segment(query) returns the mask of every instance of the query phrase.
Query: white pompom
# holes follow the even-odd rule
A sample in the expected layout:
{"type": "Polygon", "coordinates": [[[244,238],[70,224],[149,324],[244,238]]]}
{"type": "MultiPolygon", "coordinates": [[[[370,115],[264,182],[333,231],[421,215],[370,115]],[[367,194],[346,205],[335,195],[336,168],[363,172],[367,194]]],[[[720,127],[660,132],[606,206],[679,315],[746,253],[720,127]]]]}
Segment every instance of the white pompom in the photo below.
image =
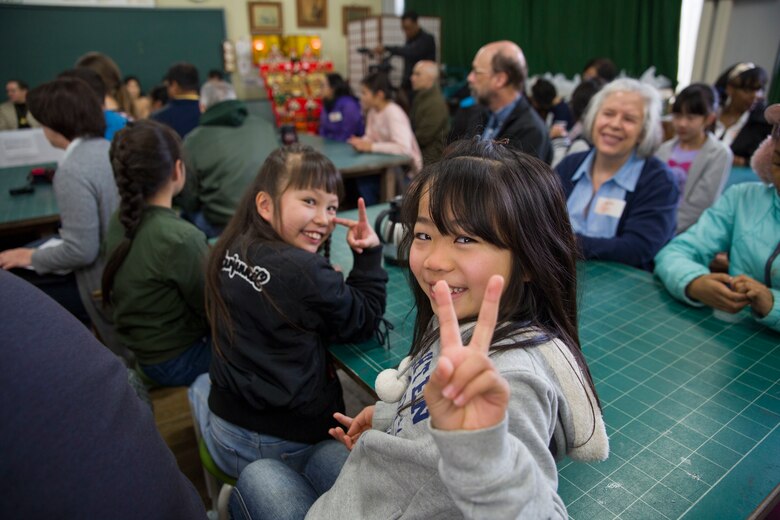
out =
{"type": "Polygon", "coordinates": [[[380,400],[389,403],[394,403],[399,401],[407,387],[408,381],[407,377],[398,378],[399,371],[395,369],[386,369],[379,373],[375,382],[375,390],[380,400]]]}

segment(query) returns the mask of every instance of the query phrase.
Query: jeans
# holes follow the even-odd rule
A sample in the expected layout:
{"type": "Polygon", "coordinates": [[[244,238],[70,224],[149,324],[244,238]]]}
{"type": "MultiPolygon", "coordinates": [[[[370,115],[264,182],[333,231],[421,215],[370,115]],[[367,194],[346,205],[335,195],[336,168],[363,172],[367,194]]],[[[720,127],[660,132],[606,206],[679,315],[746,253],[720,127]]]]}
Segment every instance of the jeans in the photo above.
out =
{"type": "Polygon", "coordinates": [[[234,520],[284,520],[303,519],[314,502],[333,485],[349,453],[343,444],[333,439],[317,443],[301,473],[274,459],[261,459],[247,466],[242,473],[230,498],[229,505],[231,516],[234,520]]]}
{"type": "Polygon", "coordinates": [[[211,359],[211,336],[207,335],[197,341],[187,350],[173,359],[154,365],[139,364],[141,370],[146,376],[162,386],[189,386],[200,375],[208,372],[211,359]]]}
{"type": "Polygon", "coordinates": [[[209,452],[217,466],[228,475],[238,477],[248,465],[260,459],[276,459],[296,472],[304,471],[311,456],[322,443],[315,445],[291,441],[246,429],[224,420],[211,412],[208,405],[208,396],[211,384],[208,373],[199,376],[188,391],[194,414],[209,452]]]}
{"type": "Polygon", "coordinates": [[[209,222],[206,218],[202,210],[199,210],[194,212],[185,212],[182,216],[193,224],[206,234],[207,238],[219,237],[224,230],[225,225],[216,225],[209,222]]]}
{"type": "Polygon", "coordinates": [[[367,206],[377,204],[380,200],[380,196],[381,186],[380,182],[381,178],[378,174],[372,176],[360,177],[355,179],[358,196],[364,198],[364,201],[367,206]]]}

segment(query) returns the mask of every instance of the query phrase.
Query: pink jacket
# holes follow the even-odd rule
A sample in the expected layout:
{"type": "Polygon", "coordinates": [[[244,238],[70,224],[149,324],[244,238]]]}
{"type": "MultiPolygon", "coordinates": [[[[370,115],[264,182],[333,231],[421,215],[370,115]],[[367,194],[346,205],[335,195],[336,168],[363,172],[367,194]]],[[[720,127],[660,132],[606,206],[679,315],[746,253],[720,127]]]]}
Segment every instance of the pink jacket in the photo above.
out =
{"type": "Polygon", "coordinates": [[[365,137],[373,142],[371,152],[404,155],[409,156],[412,160],[411,176],[415,174],[422,168],[422,154],[413,132],[410,122],[405,112],[395,103],[391,101],[380,113],[373,109],[368,111],[367,118],[365,137]]]}

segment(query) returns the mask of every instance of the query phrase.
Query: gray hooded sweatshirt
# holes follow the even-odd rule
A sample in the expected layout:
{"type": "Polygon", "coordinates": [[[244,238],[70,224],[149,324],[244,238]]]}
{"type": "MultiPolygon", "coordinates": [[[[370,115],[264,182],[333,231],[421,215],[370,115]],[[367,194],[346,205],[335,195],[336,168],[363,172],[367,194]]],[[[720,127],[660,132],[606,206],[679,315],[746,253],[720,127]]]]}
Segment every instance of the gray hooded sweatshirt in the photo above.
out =
{"type": "MultiPolygon", "coordinates": [[[[423,389],[436,365],[440,349],[438,342],[414,360],[408,370],[409,382],[399,403],[377,402],[373,419],[373,429],[362,434],[332,488],[315,503],[307,514],[306,519],[359,518],[373,519],[532,518],[567,518],[566,508],[558,495],[556,462],[550,447],[562,458],[566,454],[576,460],[593,461],[606,459],[609,451],[607,436],[599,407],[574,358],[562,342],[553,340],[534,347],[513,349],[493,354],[491,358],[501,375],[509,382],[511,393],[507,416],[502,423],[490,429],[471,431],[439,431],[431,428],[427,406],[421,398],[423,389]]],[[[472,325],[461,327],[462,333],[472,325]]]]}

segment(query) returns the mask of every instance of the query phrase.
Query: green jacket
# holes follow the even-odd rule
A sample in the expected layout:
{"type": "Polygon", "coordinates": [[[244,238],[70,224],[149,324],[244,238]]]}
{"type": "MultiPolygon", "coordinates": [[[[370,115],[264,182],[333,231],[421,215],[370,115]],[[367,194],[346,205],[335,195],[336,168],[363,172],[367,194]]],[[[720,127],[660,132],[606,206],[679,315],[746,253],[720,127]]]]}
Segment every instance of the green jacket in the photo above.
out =
{"type": "Polygon", "coordinates": [[[225,225],[231,218],[240,199],[246,188],[253,181],[265,159],[279,144],[273,124],[248,112],[246,105],[239,100],[227,100],[214,105],[201,115],[199,126],[188,134],[184,142],[188,160],[187,182],[183,191],[175,202],[187,211],[202,211],[209,222],[215,225],[225,225]]]}
{"type": "Polygon", "coordinates": [[[410,113],[410,119],[416,138],[421,149],[424,166],[436,161],[442,156],[446,138],[449,132],[449,110],[438,85],[429,89],[416,92],[410,113]]]}
{"type": "MultiPolygon", "coordinates": [[[[149,365],[161,363],[177,357],[208,332],[204,299],[205,264],[208,248],[205,235],[193,225],[178,217],[172,209],[151,205],[145,210],[128,254],[117,272],[114,280],[112,296],[114,326],[119,341],[134,352],[139,362],[149,365]]],[[[103,247],[103,253],[106,260],[124,238],[125,231],[116,213],[111,218],[103,247]]]]}

